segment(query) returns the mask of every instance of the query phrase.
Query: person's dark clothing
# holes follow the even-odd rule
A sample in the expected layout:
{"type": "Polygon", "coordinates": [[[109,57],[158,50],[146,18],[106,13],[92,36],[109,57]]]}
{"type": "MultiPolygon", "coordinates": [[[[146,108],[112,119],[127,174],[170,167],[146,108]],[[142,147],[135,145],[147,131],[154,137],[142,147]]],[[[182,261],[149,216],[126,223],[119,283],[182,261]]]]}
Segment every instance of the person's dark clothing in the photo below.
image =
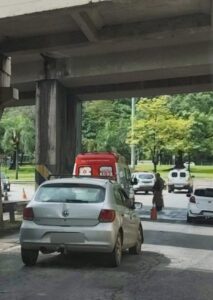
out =
{"type": "Polygon", "coordinates": [[[153,204],[157,205],[156,206],[157,211],[163,210],[162,209],[164,205],[162,191],[164,187],[164,182],[162,178],[161,177],[157,177],[155,183],[153,187],[153,192],[154,196],[153,197],[153,204]]]}

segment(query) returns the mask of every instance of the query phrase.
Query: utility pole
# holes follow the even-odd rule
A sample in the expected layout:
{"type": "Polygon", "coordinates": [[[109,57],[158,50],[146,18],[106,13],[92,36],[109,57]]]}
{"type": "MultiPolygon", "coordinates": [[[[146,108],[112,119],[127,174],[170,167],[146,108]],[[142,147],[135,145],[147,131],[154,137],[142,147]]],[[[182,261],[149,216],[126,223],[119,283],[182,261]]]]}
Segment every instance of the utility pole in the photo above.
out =
{"type": "Polygon", "coordinates": [[[135,99],[136,98],[132,97],[131,102],[131,147],[130,145],[131,149],[131,168],[134,169],[135,167],[135,146],[133,142],[134,134],[134,126],[135,110],[135,99]]]}

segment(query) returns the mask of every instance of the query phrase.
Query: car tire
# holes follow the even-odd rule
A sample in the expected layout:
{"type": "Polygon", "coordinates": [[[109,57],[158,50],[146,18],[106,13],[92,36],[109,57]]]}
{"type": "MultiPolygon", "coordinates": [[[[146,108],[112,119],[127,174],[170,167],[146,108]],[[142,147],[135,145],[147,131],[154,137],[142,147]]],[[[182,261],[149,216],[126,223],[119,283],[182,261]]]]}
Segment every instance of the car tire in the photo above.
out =
{"type": "Polygon", "coordinates": [[[23,263],[27,266],[34,266],[36,264],[39,252],[39,250],[31,249],[26,249],[21,247],[21,255],[23,263]]]}
{"type": "Polygon", "coordinates": [[[133,255],[140,255],[141,253],[141,248],[143,241],[143,235],[141,227],[139,227],[138,230],[138,235],[136,245],[130,248],[129,249],[129,253],[133,255]]]}
{"type": "Polygon", "coordinates": [[[168,188],[168,193],[170,193],[174,190],[172,188],[168,188]]]}
{"type": "Polygon", "coordinates": [[[116,240],[114,248],[112,253],[110,253],[110,266],[114,267],[118,267],[121,263],[122,255],[122,240],[121,233],[119,232],[116,240]]]}
{"type": "Polygon", "coordinates": [[[193,220],[187,213],[187,223],[192,223],[192,219],[193,220]]]}

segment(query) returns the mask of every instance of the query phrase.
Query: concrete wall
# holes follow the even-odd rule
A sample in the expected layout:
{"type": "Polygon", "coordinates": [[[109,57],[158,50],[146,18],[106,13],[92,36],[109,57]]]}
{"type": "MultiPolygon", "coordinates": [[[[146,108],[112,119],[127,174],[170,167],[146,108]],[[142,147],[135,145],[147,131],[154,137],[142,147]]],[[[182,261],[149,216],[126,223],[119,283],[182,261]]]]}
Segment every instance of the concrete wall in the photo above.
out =
{"type": "Polygon", "coordinates": [[[0,0],[0,18],[4,18],[9,17],[32,13],[58,9],[63,8],[77,6],[78,6],[99,2],[106,1],[108,0],[39,0],[35,1],[29,0],[0,0]]]}

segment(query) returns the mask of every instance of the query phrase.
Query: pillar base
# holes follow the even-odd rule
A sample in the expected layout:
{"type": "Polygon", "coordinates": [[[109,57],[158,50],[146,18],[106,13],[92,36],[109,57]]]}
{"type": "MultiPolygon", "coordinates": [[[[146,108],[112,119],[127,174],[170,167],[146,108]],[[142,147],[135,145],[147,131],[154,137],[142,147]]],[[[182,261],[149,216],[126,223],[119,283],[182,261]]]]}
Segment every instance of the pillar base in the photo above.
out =
{"type": "Polygon", "coordinates": [[[19,91],[17,89],[10,87],[0,87],[0,105],[6,107],[7,107],[7,104],[13,102],[11,101],[15,101],[19,99],[19,91]]]}

